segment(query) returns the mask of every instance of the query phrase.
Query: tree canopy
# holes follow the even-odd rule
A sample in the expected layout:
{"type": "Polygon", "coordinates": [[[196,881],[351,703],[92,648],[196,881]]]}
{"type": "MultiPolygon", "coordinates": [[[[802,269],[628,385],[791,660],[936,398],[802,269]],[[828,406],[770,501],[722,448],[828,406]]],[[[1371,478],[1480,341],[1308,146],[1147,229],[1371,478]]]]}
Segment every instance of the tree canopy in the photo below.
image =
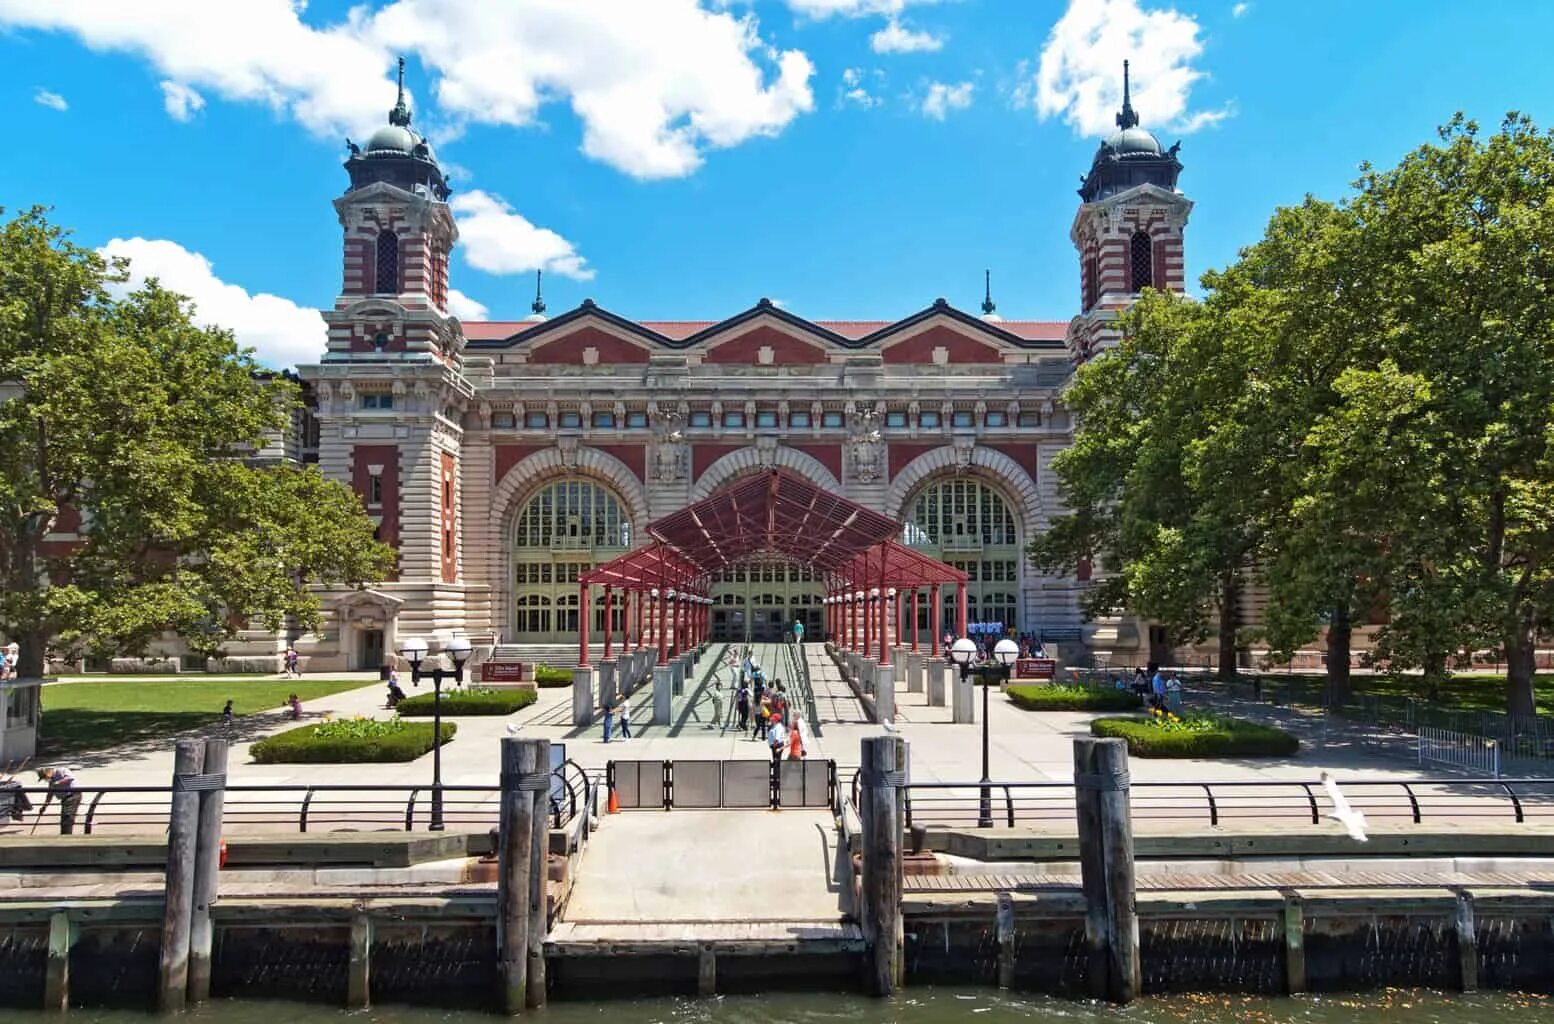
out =
{"type": "Polygon", "coordinates": [[[321,609],[311,584],[354,584],[388,574],[394,551],[374,540],[374,527],[353,492],[308,467],[262,463],[252,456],[286,430],[299,397],[294,383],[260,368],[228,331],[196,326],[189,302],[151,282],[127,292],[125,268],[75,244],[37,208],[0,225],[0,631],[21,643],[23,673],[41,673],[46,652],[135,652],[163,633],[180,634],[196,650],[214,652],[246,625],[314,627],[321,609]]]}
{"type": "Polygon", "coordinates": [[[1460,115],[1391,170],[1364,168],[1352,194],[1335,204],[1313,199],[1276,211],[1262,237],[1225,270],[1204,274],[1202,302],[1147,293],[1127,316],[1122,343],[1080,368],[1067,397],[1079,420],[1076,443],[1053,462],[1068,509],[1032,547],[1032,558],[1050,570],[1098,560],[1104,574],[1086,599],[1091,614],[1121,610],[1168,623],[1180,639],[1202,635],[1213,617],[1220,625],[1223,672],[1236,640],[1234,588],[1255,579],[1270,597],[1260,636],[1275,654],[1288,654],[1326,631],[1332,698],[1347,695],[1350,630],[1381,612],[1376,653],[1388,666],[1440,673],[1453,655],[1493,646],[1507,657],[1510,711],[1531,713],[1534,644],[1554,626],[1554,307],[1550,292],[1554,231],[1554,138],[1513,113],[1489,137],[1460,115]]]}

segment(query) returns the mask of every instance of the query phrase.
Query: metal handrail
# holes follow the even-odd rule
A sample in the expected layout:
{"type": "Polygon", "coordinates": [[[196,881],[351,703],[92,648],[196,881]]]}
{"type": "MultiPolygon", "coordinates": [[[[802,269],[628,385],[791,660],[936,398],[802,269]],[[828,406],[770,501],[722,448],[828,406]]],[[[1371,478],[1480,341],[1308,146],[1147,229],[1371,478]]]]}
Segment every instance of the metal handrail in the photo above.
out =
{"type": "Polygon", "coordinates": [[[802,656],[802,645],[796,642],[791,644],[782,644],[786,657],[790,664],[790,675],[801,689],[801,696],[804,702],[810,727],[814,736],[819,737],[822,733],[819,717],[806,657],[802,656]]]}

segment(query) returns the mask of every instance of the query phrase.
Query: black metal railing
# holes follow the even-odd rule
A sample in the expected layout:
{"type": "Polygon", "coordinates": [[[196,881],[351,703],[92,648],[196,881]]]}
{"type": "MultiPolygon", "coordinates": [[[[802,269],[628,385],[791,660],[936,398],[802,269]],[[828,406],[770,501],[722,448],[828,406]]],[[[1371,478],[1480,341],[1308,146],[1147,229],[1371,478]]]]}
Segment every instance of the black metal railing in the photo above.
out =
{"type": "MultiPolygon", "coordinates": [[[[1409,779],[1341,779],[1336,782],[1348,803],[1372,821],[1420,824],[1472,821],[1493,821],[1518,823],[1554,821],[1554,780],[1442,777],[1409,779]]],[[[1225,780],[1133,781],[1130,793],[1135,824],[1162,823],[1221,825],[1237,823],[1320,824],[1334,809],[1321,780],[1225,780]]],[[[1073,827],[1075,820],[1074,788],[1070,782],[994,782],[991,787],[995,827],[1073,827]]],[[[932,827],[977,828],[982,785],[978,782],[915,783],[904,787],[906,824],[932,827]]],[[[858,777],[854,773],[850,788],[854,805],[858,804],[858,777]]]]}

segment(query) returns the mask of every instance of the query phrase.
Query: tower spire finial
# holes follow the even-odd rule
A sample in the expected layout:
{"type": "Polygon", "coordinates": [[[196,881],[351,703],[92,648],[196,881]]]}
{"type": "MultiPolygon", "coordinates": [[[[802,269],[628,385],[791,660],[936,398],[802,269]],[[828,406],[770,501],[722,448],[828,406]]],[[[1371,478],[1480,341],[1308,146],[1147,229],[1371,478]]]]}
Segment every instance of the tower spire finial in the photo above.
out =
{"type": "Polygon", "coordinates": [[[991,297],[990,284],[990,268],[985,271],[985,292],[984,299],[980,307],[985,315],[992,315],[996,310],[996,306],[991,297]]]}
{"type": "Polygon", "coordinates": [[[405,103],[404,86],[404,78],[405,60],[402,56],[398,58],[398,89],[396,105],[389,114],[390,124],[406,127],[410,125],[412,118],[411,112],[405,103]]]}
{"type": "Polygon", "coordinates": [[[1131,104],[1129,60],[1124,59],[1124,91],[1121,111],[1116,115],[1116,123],[1122,130],[1135,126],[1139,123],[1139,119],[1131,104]]]}
{"type": "Polygon", "coordinates": [[[536,289],[535,298],[531,306],[532,312],[536,315],[543,315],[547,307],[543,300],[541,291],[543,270],[536,270],[536,289]]]}

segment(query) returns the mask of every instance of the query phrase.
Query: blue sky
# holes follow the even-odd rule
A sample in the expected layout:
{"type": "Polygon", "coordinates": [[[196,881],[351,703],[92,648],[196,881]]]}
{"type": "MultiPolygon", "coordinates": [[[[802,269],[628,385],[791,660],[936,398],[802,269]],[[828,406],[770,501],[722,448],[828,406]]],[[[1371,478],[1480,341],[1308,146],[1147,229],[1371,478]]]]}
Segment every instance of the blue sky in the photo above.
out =
{"type": "Polygon", "coordinates": [[[344,136],[366,137],[393,103],[393,55],[405,53],[415,115],[453,176],[464,239],[453,270],[464,314],[516,319],[528,313],[535,266],[544,266],[552,314],[588,298],[638,319],[722,318],[767,296],[810,318],[895,318],[943,296],[968,310],[978,302],[986,266],[1002,316],[1066,320],[1077,306],[1078,273],[1067,233],[1078,201],[1074,190],[1117,103],[1122,58],[1133,59],[1136,108],[1165,143],[1182,140],[1183,190],[1196,202],[1187,242],[1189,277],[1225,262],[1258,234],[1272,208],[1307,193],[1340,196],[1363,159],[1389,165],[1459,109],[1491,125],[1513,107],[1553,124],[1554,68],[1531,44],[1554,31],[1554,4],[1507,4],[1062,0],[384,0],[364,5],[278,0],[162,0],[0,0],[0,84],[12,153],[0,168],[0,206],[49,205],[82,243],[132,257],[137,268],[193,295],[203,316],[226,323],[273,364],[306,360],[323,345],[313,308],[330,303],[339,287],[339,229],[329,202],[344,188],[344,136]]]}

